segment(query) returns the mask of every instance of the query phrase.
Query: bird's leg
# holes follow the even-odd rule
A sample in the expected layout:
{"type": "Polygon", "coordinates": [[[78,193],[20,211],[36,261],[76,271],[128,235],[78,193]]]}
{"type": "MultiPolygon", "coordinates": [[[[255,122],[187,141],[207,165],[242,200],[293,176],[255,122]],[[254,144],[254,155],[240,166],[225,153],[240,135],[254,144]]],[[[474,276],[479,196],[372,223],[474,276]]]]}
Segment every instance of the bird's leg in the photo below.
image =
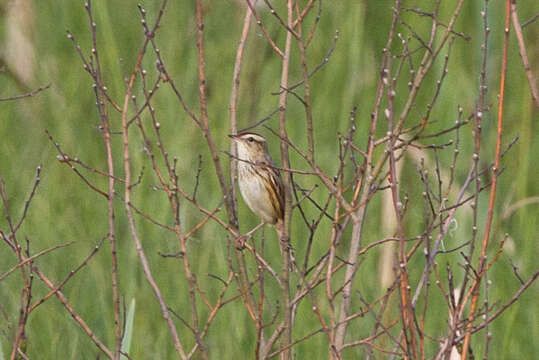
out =
{"type": "Polygon", "coordinates": [[[244,235],[244,236],[246,239],[250,238],[253,234],[265,224],[266,223],[262,222],[256,226],[251,230],[244,235]]]}
{"type": "Polygon", "coordinates": [[[245,234],[244,235],[240,235],[236,240],[236,247],[239,251],[245,248],[245,244],[248,239],[258,230],[266,223],[262,222],[256,226],[245,234]]]}
{"type": "Polygon", "coordinates": [[[295,257],[294,256],[294,248],[291,246],[290,239],[284,239],[283,237],[284,225],[283,221],[279,219],[275,225],[274,225],[276,230],[278,234],[280,246],[279,248],[282,256],[282,254],[284,250],[288,250],[290,259],[290,263],[289,270],[293,272],[294,268],[298,268],[295,257]]]}
{"type": "Polygon", "coordinates": [[[278,219],[274,226],[277,232],[279,240],[279,242],[282,242],[283,240],[284,222],[280,219],[278,219]]]}
{"type": "Polygon", "coordinates": [[[284,225],[283,221],[279,219],[274,225],[276,230],[278,234],[281,251],[281,252],[286,249],[288,249],[293,250],[293,249],[290,243],[290,239],[288,238],[285,239],[283,233],[284,229],[284,225]]]}

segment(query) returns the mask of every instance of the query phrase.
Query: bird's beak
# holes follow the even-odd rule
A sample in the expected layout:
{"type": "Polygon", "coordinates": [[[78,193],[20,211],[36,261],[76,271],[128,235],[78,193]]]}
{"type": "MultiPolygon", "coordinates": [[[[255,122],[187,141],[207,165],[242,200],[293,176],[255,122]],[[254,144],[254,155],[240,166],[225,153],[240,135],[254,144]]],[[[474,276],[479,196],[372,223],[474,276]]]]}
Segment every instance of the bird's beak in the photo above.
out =
{"type": "Polygon", "coordinates": [[[235,140],[236,138],[237,140],[237,135],[233,134],[229,134],[228,137],[230,137],[230,138],[235,140]]]}

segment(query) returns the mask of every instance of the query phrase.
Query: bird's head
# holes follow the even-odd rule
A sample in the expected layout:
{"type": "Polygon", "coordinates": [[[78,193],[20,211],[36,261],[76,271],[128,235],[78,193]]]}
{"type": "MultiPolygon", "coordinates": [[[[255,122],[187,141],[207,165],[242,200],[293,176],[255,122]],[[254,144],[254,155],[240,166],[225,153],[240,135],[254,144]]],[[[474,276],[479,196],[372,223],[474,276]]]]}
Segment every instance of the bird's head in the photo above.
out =
{"type": "Polygon", "coordinates": [[[238,157],[241,159],[250,161],[255,162],[260,161],[264,161],[266,157],[267,151],[267,143],[264,137],[258,134],[249,132],[244,132],[242,133],[229,135],[230,138],[237,143],[238,149],[238,157]]]}

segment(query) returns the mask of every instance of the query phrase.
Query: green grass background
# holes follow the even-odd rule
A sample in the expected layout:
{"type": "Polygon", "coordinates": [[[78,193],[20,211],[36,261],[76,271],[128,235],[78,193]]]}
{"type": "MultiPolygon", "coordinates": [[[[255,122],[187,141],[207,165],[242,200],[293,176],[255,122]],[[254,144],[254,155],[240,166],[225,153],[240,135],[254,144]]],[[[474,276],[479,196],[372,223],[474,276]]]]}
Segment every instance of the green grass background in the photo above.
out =
{"type": "MultiPolygon", "coordinates": [[[[107,233],[107,203],[56,158],[57,152],[43,132],[47,128],[67,153],[101,169],[105,169],[104,148],[90,79],[64,30],[69,27],[86,55],[92,47],[83,1],[35,1],[32,37],[35,54],[33,88],[51,82],[51,88],[31,99],[0,103],[0,172],[6,182],[12,214],[18,219],[34,180],[36,166],[43,165],[41,183],[18,239],[30,238],[33,251],[74,240],[74,245],[40,258],[36,263],[51,279],[59,281],[85,258],[95,243],[107,233]]],[[[341,34],[329,63],[312,79],[312,95],[318,163],[330,173],[335,173],[336,134],[347,130],[351,108],[357,106],[357,142],[364,145],[376,89],[381,56],[391,18],[393,1],[383,0],[374,2],[345,1],[325,2],[316,36],[309,51],[309,65],[311,69],[323,59],[336,29],[341,34]]],[[[506,232],[511,236],[500,261],[489,274],[491,303],[508,299],[519,286],[508,262],[511,257],[525,279],[537,270],[539,214],[537,203],[523,207],[504,220],[500,215],[508,205],[539,194],[538,168],[535,162],[539,153],[538,124],[514,35],[511,35],[505,106],[504,144],[518,134],[521,138],[503,162],[505,170],[500,180],[492,239],[497,244],[506,232]]],[[[235,0],[204,1],[208,108],[213,136],[219,150],[228,150],[228,109],[234,58],[245,11],[235,0]]],[[[141,271],[123,212],[123,203],[117,202],[117,229],[120,287],[127,304],[134,297],[137,302],[131,351],[133,358],[175,359],[172,342],[153,295],[141,271]]],[[[466,1],[455,29],[471,36],[470,42],[456,38],[449,65],[449,73],[431,117],[437,121],[431,129],[448,127],[455,121],[457,104],[463,107],[465,116],[473,110],[478,98],[482,34],[480,13],[483,1],[466,1]]],[[[204,138],[165,84],[154,101],[167,150],[177,158],[181,184],[192,190],[199,153],[204,161],[198,200],[211,210],[220,203],[220,193],[204,138]]],[[[143,38],[136,1],[94,1],[93,6],[105,82],[112,97],[119,100],[124,90],[122,68],[132,69],[143,38]]],[[[166,65],[190,107],[198,112],[196,33],[193,1],[170,1],[156,38],[166,65]]],[[[27,331],[30,359],[95,359],[98,350],[54,297],[29,317],[27,331]]],[[[280,63],[258,28],[253,26],[248,39],[239,102],[239,127],[244,127],[262,118],[276,108],[280,63]]],[[[110,284],[110,253],[106,245],[63,290],[72,305],[104,342],[113,347],[113,324],[110,284]]],[[[538,287],[535,283],[521,299],[492,325],[491,359],[526,359],[537,353],[539,333],[538,287]]],[[[188,293],[180,261],[161,258],[157,253],[179,251],[175,236],[137,217],[137,225],[154,274],[170,306],[189,319],[188,293]]],[[[211,358],[251,358],[254,347],[254,328],[241,302],[227,305],[212,325],[206,341],[211,358]]],[[[222,285],[206,276],[208,272],[224,277],[228,275],[226,237],[219,227],[211,222],[189,241],[192,267],[208,296],[215,298],[222,285]]],[[[489,2],[488,101],[493,107],[483,121],[482,165],[492,160],[494,154],[496,113],[503,35],[504,4],[501,0],[489,2]]],[[[166,196],[149,188],[155,181],[138,132],[133,128],[131,148],[136,176],[145,164],[144,181],[134,191],[135,204],[165,223],[172,222],[166,196]]],[[[0,283],[0,302],[13,327],[16,323],[22,282],[18,272],[0,283]]],[[[378,251],[371,252],[363,264],[357,286],[369,300],[383,293],[377,282],[378,251]]],[[[291,138],[302,148],[306,146],[304,113],[300,103],[289,97],[288,130],[291,138]]],[[[471,162],[473,140],[470,125],[462,129],[461,152],[456,180],[461,185],[471,162]]],[[[296,347],[297,358],[324,358],[327,351],[326,337],[320,334],[296,347]]],[[[365,243],[382,238],[379,199],[374,200],[365,229],[365,243]]],[[[320,326],[305,300],[293,332],[297,338],[320,326]]],[[[539,22],[526,27],[524,33],[533,70],[537,73],[539,22]]],[[[429,102],[443,66],[439,59],[416,101],[420,110],[429,102]]],[[[470,212],[462,212],[448,247],[468,241],[471,230],[470,212]]],[[[428,327],[434,336],[441,334],[447,318],[439,316],[443,300],[429,306],[428,327]]],[[[411,198],[420,191],[412,162],[406,162],[402,186],[411,198]]],[[[0,98],[24,92],[8,74],[0,72],[0,98]]],[[[301,241],[305,230],[298,215],[294,215],[293,242],[300,259],[306,248],[301,241]]],[[[180,212],[186,230],[204,218],[197,210],[185,203],[180,212]]],[[[372,318],[357,319],[349,329],[354,339],[369,335],[372,318]]],[[[403,12],[404,18],[426,39],[431,21],[403,12]]],[[[407,234],[415,234],[421,229],[422,208],[418,202],[418,210],[406,217],[407,234]]],[[[273,38],[282,46],[285,36],[274,19],[265,13],[264,20],[273,38]]],[[[258,222],[240,200],[240,226],[244,232],[258,222]]],[[[4,244],[0,253],[0,273],[10,268],[17,260],[4,244]]],[[[267,254],[276,267],[279,263],[274,234],[267,228],[267,254]]],[[[313,251],[322,254],[330,223],[323,221],[313,251]]],[[[534,2],[518,2],[521,22],[538,11],[534,2]]],[[[292,53],[291,82],[302,79],[296,46],[292,53]]],[[[113,139],[118,174],[122,174],[120,135],[113,139]]],[[[160,1],[142,1],[152,24],[160,1]]],[[[155,57],[151,54],[143,61],[151,79],[155,79],[155,57]]],[[[439,257],[440,264],[451,263],[459,281],[458,256],[439,257]]],[[[278,141],[262,128],[261,132],[269,137],[272,155],[278,163],[278,141]]],[[[194,340],[178,322],[179,333],[188,348],[194,340]]],[[[441,13],[445,23],[454,4],[442,1],[441,13]]],[[[480,224],[484,223],[488,198],[480,197],[480,224]]],[[[397,94],[397,106],[401,106],[407,95],[405,81],[397,94]]],[[[0,18],[0,46],[6,42],[5,17],[0,18]]],[[[44,286],[35,280],[35,300],[47,292],[44,286]]],[[[103,190],[107,180],[85,172],[103,190]]],[[[314,178],[299,177],[304,188],[318,183],[314,178]]],[[[365,349],[357,348],[345,353],[352,358],[365,354],[365,349]]],[[[120,130],[120,117],[113,112],[111,119],[114,130],[120,130]]],[[[448,167],[452,149],[441,154],[441,163],[448,167]]],[[[483,335],[477,335],[475,351],[482,355],[483,335]]],[[[270,285],[268,295],[275,304],[279,292],[270,285]]],[[[305,169],[305,164],[292,154],[292,166],[305,169]]],[[[412,277],[422,269],[421,262],[411,264],[412,277]]],[[[0,339],[5,355],[11,349],[4,335],[0,339]]],[[[420,113],[412,111],[409,122],[419,122],[420,113]]],[[[0,328],[5,332],[9,323],[1,317],[0,328]]],[[[417,3],[425,10],[430,10],[430,1],[417,3]]],[[[8,225],[2,216],[0,227],[5,233],[8,225]]],[[[400,25],[398,30],[408,37],[409,31],[400,25]]],[[[277,129],[276,117],[267,124],[277,129]]],[[[322,191],[314,193],[315,198],[324,199],[322,191]]],[[[416,2],[405,1],[405,6],[412,7],[416,2]]],[[[228,163],[226,155],[222,154],[223,165],[228,163]]],[[[379,133],[386,133],[383,121],[379,133]]],[[[200,306],[203,319],[208,314],[200,306]]],[[[312,217],[316,210],[307,208],[312,217]]]]}

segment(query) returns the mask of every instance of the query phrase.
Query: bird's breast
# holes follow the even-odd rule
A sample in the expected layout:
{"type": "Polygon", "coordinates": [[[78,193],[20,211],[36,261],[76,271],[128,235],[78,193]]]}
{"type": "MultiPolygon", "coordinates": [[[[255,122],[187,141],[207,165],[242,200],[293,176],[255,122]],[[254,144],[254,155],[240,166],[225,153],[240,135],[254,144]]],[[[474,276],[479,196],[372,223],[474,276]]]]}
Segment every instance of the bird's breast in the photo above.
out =
{"type": "Polygon", "coordinates": [[[276,219],[270,196],[265,183],[262,177],[264,170],[262,169],[255,169],[255,167],[249,164],[238,164],[239,179],[238,180],[240,191],[249,208],[257,215],[261,217],[264,222],[271,223],[275,223],[276,219]]]}

